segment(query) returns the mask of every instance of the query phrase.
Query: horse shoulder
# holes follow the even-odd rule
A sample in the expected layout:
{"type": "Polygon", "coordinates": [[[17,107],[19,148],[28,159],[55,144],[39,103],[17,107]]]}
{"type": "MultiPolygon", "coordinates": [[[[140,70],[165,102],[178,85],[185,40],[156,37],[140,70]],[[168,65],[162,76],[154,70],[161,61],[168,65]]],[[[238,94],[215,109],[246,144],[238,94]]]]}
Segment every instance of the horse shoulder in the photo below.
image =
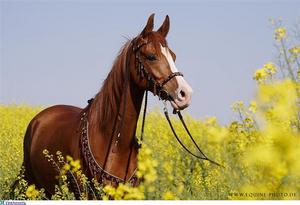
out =
{"type": "Polygon", "coordinates": [[[31,149],[36,149],[40,150],[41,149],[47,148],[54,151],[65,148],[66,153],[70,154],[70,149],[78,144],[78,137],[77,132],[79,128],[80,124],[80,114],[82,109],[73,106],[63,105],[56,105],[45,109],[39,113],[35,116],[30,124],[34,127],[31,128],[32,132],[32,144],[31,149]]]}

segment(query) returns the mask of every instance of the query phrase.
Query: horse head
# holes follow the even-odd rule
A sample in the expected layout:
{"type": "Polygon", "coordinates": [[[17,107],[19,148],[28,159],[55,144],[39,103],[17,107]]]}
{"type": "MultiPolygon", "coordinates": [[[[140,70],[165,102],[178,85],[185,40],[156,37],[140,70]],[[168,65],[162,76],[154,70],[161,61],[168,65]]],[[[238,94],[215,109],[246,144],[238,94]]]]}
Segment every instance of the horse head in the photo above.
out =
{"type": "Polygon", "coordinates": [[[191,99],[192,89],[183,77],[183,74],[179,72],[175,64],[176,55],[169,47],[166,39],[170,26],[170,20],[168,15],[166,16],[164,21],[160,28],[156,31],[153,30],[154,24],[154,13],[148,19],[146,26],[142,31],[132,42],[135,61],[134,71],[131,73],[137,85],[142,89],[151,91],[155,95],[157,95],[160,99],[169,101],[174,109],[181,110],[189,106],[191,99]]]}

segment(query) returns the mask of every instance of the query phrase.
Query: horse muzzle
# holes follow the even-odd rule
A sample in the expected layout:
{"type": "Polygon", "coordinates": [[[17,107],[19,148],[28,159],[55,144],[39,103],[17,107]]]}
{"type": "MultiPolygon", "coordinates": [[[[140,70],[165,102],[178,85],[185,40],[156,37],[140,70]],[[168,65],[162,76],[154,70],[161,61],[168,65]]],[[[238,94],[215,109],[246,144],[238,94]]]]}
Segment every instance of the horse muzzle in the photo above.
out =
{"type": "Polygon", "coordinates": [[[192,91],[191,87],[187,84],[187,86],[183,86],[176,90],[178,91],[175,92],[175,96],[174,96],[172,101],[171,102],[172,107],[177,110],[182,110],[186,108],[190,105],[191,101],[192,91]]]}

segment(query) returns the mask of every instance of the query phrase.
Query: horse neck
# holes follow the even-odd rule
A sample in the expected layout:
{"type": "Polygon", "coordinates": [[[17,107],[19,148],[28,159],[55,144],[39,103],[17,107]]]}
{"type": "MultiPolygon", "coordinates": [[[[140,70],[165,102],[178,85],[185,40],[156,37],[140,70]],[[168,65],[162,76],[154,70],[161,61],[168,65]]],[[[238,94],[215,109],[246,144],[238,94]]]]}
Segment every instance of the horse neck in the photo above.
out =
{"type": "MultiPolygon", "coordinates": [[[[117,124],[115,130],[116,130],[121,133],[120,134],[120,144],[119,148],[121,152],[123,148],[124,149],[128,149],[134,138],[140,111],[141,106],[144,93],[144,91],[137,88],[137,86],[131,81],[128,86],[122,98],[121,97],[122,101],[120,104],[120,111],[118,117],[114,116],[115,118],[117,117],[117,124]],[[126,103],[122,102],[126,101],[126,103]]],[[[117,134],[119,133],[114,133],[117,134]]]]}
{"type": "MultiPolygon", "coordinates": [[[[96,160],[100,165],[105,166],[106,171],[110,172],[118,176],[121,176],[129,173],[130,174],[136,166],[136,157],[137,151],[133,143],[134,137],[143,97],[144,91],[139,89],[133,81],[129,80],[126,87],[126,79],[123,74],[117,76],[115,72],[128,72],[125,67],[119,69],[114,67],[105,82],[104,86],[111,87],[112,92],[102,91],[108,87],[103,87],[99,94],[95,99],[91,107],[90,114],[96,111],[105,113],[99,113],[91,118],[91,128],[89,132],[89,137],[91,144],[91,148],[96,160]],[[127,165],[129,162],[133,164],[126,174],[127,165]],[[118,131],[120,134],[118,145],[115,145],[116,139],[117,141],[118,131]],[[107,95],[115,95],[113,97],[107,95]],[[127,103],[123,103],[125,99],[127,103]],[[98,105],[97,109],[94,108],[98,105]],[[130,151],[134,148],[133,152],[130,151]],[[109,82],[113,84],[108,84],[109,82]]],[[[126,56],[121,54],[116,61],[114,66],[122,66],[126,65],[126,56]]],[[[132,56],[128,65],[130,70],[135,69],[134,60],[134,56],[132,56]]]]}

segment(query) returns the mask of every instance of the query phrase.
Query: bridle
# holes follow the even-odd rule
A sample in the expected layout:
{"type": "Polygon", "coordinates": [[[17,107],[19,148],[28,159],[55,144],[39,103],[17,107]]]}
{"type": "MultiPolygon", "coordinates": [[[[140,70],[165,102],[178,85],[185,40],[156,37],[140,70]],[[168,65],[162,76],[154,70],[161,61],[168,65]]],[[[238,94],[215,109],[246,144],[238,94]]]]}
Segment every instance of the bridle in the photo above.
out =
{"type": "MultiPolygon", "coordinates": [[[[160,83],[157,81],[155,79],[142,63],[140,59],[140,49],[144,46],[150,42],[143,42],[143,43],[133,47],[133,52],[135,52],[136,66],[138,71],[138,75],[143,78],[146,78],[148,86],[148,88],[150,83],[154,85],[153,93],[158,95],[159,99],[163,100],[164,104],[164,113],[170,127],[176,139],[183,148],[190,154],[195,157],[199,159],[208,161],[218,166],[223,166],[216,162],[208,158],[200,148],[194,139],[189,130],[186,124],[180,111],[175,109],[173,110],[173,114],[177,114],[179,118],[191,140],[197,149],[201,156],[195,154],[187,148],[178,136],[173,126],[169,116],[168,110],[166,105],[166,101],[174,101],[173,97],[165,90],[164,91],[163,86],[167,84],[171,79],[177,76],[183,76],[182,72],[176,72],[172,73],[167,77],[160,83]]],[[[141,131],[141,135],[140,139],[143,140],[146,115],[148,95],[148,89],[146,90],[143,114],[141,131]]],[[[136,40],[134,38],[133,42],[136,40]]]]}
{"type": "MultiPolygon", "coordinates": [[[[178,136],[171,122],[165,102],[174,100],[172,96],[164,89],[165,85],[176,76],[183,76],[182,72],[176,72],[172,73],[160,82],[159,83],[143,64],[140,58],[140,48],[150,42],[145,42],[136,46],[136,38],[131,41],[130,47],[132,47],[127,54],[125,65],[125,79],[123,91],[127,89],[130,79],[130,74],[129,67],[130,57],[133,53],[135,56],[135,67],[137,68],[137,72],[140,78],[147,80],[147,88],[145,92],[145,98],[142,122],[140,140],[143,141],[144,131],[146,116],[148,96],[148,91],[151,85],[154,86],[153,93],[159,97],[159,99],[163,100],[165,105],[164,108],[164,114],[175,137],[181,146],[191,155],[199,159],[206,160],[216,165],[221,166],[220,164],[209,159],[201,150],[195,141],[187,127],[179,110],[174,110],[173,113],[178,115],[187,133],[201,155],[199,156],[190,151],[183,143],[178,136]]],[[[81,117],[81,149],[86,164],[92,177],[98,177],[102,184],[105,180],[109,180],[116,184],[128,182],[128,181],[133,184],[139,184],[138,179],[135,175],[135,173],[127,179],[126,176],[127,176],[132,152],[135,140],[130,148],[130,153],[128,158],[125,176],[123,179],[113,175],[105,170],[106,164],[108,159],[108,155],[111,149],[111,146],[114,146],[112,150],[114,152],[118,151],[119,140],[121,139],[121,130],[124,124],[125,107],[127,99],[125,92],[121,92],[124,94],[123,103],[123,110],[121,114],[121,103],[116,113],[118,113],[114,121],[112,134],[107,153],[102,167],[98,164],[94,157],[90,147],[90,143],[88,137],[88,114],[90,106],[93,102],[93,98],[88,101],[88,106],[83,111],[81,117]],[[119,125],[117,127],[118,116],[121,116],[119,125]],[[113,143],[114,138],[116,138],[115,142],[113,143]]],[[[136,146],[139,148],[142,146],[142,142],[136,146]]]]}
{"type": "Polygon", "coordinates": [[[158,82],[152,74],[146,69],[141,60],[140,55],[140,49],[144,46],[151,42],[144,42],[135,46],[135,44],[138,38],[136,38],[132,40],[133,47],[132,48],[133,52],[135,55],[135,65],[137,69],[137,73],[140,77],[141,78],[145,78],[147,81],[147,88],[146,92],[147,92],[150,86],[153,85],[153,92],[154,96],[157,95],[160,99],[172,101],[174,100],[173,98],[164,88],[165,85],[176,76],[182,76],[183,78],[183,74],[180,72],[174,72],[170,73],[167,77],[162,80],[162,82],[158,82]]]}

